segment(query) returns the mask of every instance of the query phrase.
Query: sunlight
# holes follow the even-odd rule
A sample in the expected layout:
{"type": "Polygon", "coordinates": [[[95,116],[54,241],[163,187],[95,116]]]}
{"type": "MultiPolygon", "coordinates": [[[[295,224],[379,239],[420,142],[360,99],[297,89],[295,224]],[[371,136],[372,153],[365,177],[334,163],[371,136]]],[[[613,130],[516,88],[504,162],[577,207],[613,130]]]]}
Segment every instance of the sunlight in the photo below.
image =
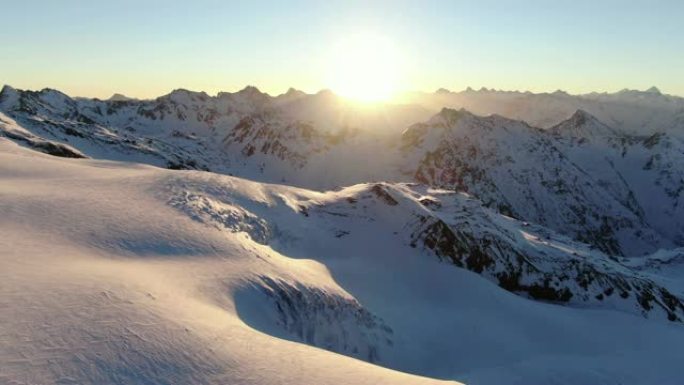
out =
{"type": "Polygon", "coordinates": [[[365,102],[374,102],[388,100],[397,93],[400,80],[401,70],[403,61],[391,41],[379,35],[367,34],[358,34],[344,39],[334,46],[330,57],[328,83],[334,92],[344,97],[365,102]]]}

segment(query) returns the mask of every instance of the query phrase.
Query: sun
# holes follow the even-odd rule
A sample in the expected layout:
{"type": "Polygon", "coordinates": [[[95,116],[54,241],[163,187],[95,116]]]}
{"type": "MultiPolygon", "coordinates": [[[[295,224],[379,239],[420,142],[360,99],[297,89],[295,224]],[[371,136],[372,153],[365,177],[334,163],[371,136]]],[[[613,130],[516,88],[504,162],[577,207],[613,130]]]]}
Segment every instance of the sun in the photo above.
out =
{"type": "Polygon", "coordinates": [[[333,46],[329,68],[328,83],[330,88],[336,93],[344,97],[360,101],[369,102],[385,101],[391,98],[397,93],[400,81],[401,69],[403,62],[394,44],[388,38],[375,34],[357,34],[343,39],[333,46]]]}

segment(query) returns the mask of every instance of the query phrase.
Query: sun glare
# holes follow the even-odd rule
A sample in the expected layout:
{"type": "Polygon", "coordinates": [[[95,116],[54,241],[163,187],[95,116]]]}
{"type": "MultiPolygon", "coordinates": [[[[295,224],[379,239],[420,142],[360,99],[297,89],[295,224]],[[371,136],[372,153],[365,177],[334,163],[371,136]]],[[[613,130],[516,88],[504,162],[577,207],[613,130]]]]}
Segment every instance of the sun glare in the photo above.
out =
{"type": "Polygon", "coordinates": [[[389,99],[396,94],[399,85],[402,61],[395,47],[390,40],[381,36],[369,34],[360,34],[346,38],[333,47],[329,68],[330,73],[328,83],[334,92],[344,97],[365,102],[375,102],[389,99]]]}

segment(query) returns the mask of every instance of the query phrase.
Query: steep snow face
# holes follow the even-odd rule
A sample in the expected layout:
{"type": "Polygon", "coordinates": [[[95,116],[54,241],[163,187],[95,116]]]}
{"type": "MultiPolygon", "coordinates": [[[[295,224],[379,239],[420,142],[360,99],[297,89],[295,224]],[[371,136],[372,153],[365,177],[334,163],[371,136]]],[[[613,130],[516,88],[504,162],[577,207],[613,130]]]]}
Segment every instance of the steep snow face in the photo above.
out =
{"type": "MultiPolygon", "coordinates": [[[[614,196],[596,179],[568,157],[562,143],[548,132],[528,126],[524,123],[496,116],[479,117],[466,112],[445,109],[428,122],[414,125],[405,131],[402,138],[402,149],[406,157],[405,169],[413,173],[418,181],[435,186],[469,192],[479,198],[488,206],[493,207],[505,214],[546,226],[593,245],[610,254],[644,254],[662,246],[666,247],[672,244],[650,228],[636,202],[614,196]]],[[[625,184],[617,178],[612,188],[619,189],[625,184]]],[[[606,128],[600,127],[593,135],[600,136],[606,128]]],[[[588,121],[577,114],[575,120],[588,121]]]]}
{"type": "Polygon", "coordinates": [[[469,206],[451,197],[452,193],[443,193],[437,198],[422,198],[433,211],[431,216],[421,216],[416,229],[412,234],[412,246],[420,245],[445,260],[483,275],[505,289],[534,299],[585,306],[614,308],[640,312],[646,316],[652,311],[672,321],[680,320],[684,307],[680,298],[652,279],[639,274],[604,255],[540,227],[490,213],[473,204],[469,206]]]}
{"type": "Polygon", "coordinates": [[[552,132],[560,137],[559,144],[568,158],[590,175],[616,199],[640,215],[652,228],[675,244],[682,245],[684,240],[684,143],[677,137],[664,133],[658,133],[648,136],[634,136],[619,134],[584,112],[585,119],[572,119],[551,129],[552,132]]]}
{"type": "Polygon", "coordinates": [[[0,135],[7,137],[7,138],[23,144],[30,148],[52,155],[63,157],[76,158],[87,158],[84,154],[71,146],[58,142],[43,139],[33,134],[19,125],[15,121],[4,114],[0,112],[0,135]]]}
{"type": "Polygon", "coordinates": [[[0,138],[0,228],[5,236],[0,239],[0,324],[0,379],[9,382],[42,383],[164,383],[337,384],[342,383],[435,384],[441,381],[401,373],[343,356],[348,355],[406,372],[479,384],[522,383],[605,383],[616,379],[629,383],[675,383],[680,378],[684,332],[680,322],[668,322],[666,318],[682,318],[680,299],[647,272],[613,261],[605,255],[548,230],[499,215],[464,194],[405,184],[362,184],[324,193],[203,172],[164,170],[142,165],[53,157],[29,151],[0,138]],[[502,285],[498,278],[501,272],[519,272],[517,286],[502,285]],[[541,295],[556,290],[573,294],[568,300],[541,295]]]}

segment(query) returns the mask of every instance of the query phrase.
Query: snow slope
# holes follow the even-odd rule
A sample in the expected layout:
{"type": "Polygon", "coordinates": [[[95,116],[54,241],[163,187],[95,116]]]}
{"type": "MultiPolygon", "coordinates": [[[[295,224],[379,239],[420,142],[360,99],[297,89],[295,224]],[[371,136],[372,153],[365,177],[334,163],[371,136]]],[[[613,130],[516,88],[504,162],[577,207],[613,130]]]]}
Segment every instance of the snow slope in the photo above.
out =
{"type": "Polygon", "coordinates": [[[681,319],[681,306],[669,300],[660,284],[648,275],[546,229],[501,216],[464,195],[407,184],[362,184],[324,193],[203,172],[166,170],[136,164],[54,157],[34,152],[0,138],[0,309],[0,381],[22,383],[209,383],[282,384],[438,383],[430,377],[476,384],[679,383],[684,333],[680,322],[667,322],[668,311],[681,319]],[[560,277],[567,261],[578,260],[602,273],[585,288],[572,278],[559,282],[574,293],[564,304],[531,300],[533,292],[500,284],[495,273],[523,265],[512,264],[519,252],[529,257],[521,284],[529,285],[546,277],[560,277]],[[494,263],[459,265],[459,243],[479,247],[494,263]],[[448,243],[453,250],[428,240],[432,221],[462,241],[448,243]],[[595,296],[616,282],[630,287],[628,295],[599,300],[595,296]],[[644,307],[643,294],[652,293],[644,307]]]}
{"type": "Polygon", "coordinates": [[[73,162],[28,152],[1,140],[0,222],[1,236],[0,283],[0,383],[156,384],[221,383],[247,384],[436,383],[296,343],[270,337],[246,326],[235,310],[234,294],[251,286],[249,282],[265,276],[282,282],[293,281],[325,290],[324,295],[351,303],[350,295],[334,282],[321,263],[286,258],[245,239],[209,229],[167,205],[163,189],[171,173],[150,167],[97,161],[73,162]]]}

